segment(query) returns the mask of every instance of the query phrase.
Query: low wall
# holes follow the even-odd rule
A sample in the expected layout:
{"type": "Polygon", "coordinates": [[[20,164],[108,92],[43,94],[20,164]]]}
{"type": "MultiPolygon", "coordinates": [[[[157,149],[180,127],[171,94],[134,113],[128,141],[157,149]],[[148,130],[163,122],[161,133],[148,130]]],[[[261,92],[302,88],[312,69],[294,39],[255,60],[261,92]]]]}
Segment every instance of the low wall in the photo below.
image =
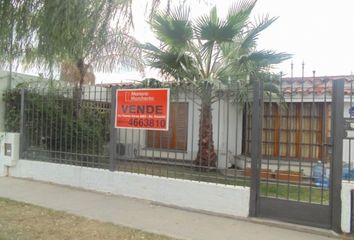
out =
{"type": "Polygon", "coordinates": [[[26,178],[66,185],[87,189],[143,199],[180,207],[207,211],[241,217],[248,217],[250,190],[248,187],[228,186],[209,183],[202,183],[193,181],[143,175],[121,172],[112,172],[108,170],[81,167],[25,160],[20,160],[15,167],[10,168],[9,175],[13,177],[26,178]]]}
{"type": "Polygon", "coordinates": [[[342,231],[346,233],[349,233],[351,229],[351,221],[350,223],[352,213],[351,210],[351,190],[354,190],[354,182],[343,181],[342,184],[341,198],[342,200],[342,215],[341,217],[342,231]]]}

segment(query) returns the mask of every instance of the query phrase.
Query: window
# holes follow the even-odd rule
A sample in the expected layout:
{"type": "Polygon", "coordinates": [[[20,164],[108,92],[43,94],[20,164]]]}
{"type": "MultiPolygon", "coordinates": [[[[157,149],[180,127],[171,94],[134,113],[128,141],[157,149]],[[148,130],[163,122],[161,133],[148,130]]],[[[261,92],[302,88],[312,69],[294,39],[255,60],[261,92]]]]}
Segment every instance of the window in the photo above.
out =
{"type": "MultiPolygon", "coordinates": [[[[330,104],[320,103],[289,103],[282,105],[274,103],[264,103],[263,125],[262,138],[262,155],[266,156],[286,158],[307,159],[322,159],[326,157],[326,147],[329,141],[330,123],[330,104]]],[[[250,113],[245,114],[244,151],[248,155],[251,151],[251,143],[250,139],[251,133],[251,118],[250,113]]]]}
{"type": "Polygon", "coordinates": [[[170,108],[169,131],[159,131],[147,130],[146,145],[149,148],[163,149],[174,150],[187,151],[188,124],[188,103],[184,102],[175,102],[170,104],[170,108]]]}

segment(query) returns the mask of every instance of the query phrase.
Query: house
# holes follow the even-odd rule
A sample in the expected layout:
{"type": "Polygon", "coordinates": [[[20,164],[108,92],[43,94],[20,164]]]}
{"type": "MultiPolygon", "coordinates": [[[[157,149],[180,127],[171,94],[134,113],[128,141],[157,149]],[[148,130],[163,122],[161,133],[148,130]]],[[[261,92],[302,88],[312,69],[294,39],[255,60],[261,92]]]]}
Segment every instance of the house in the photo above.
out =
{"type": "MultiPolygon", "coordinates": [[[[139,158],[157,162],[171,162],[178,165],[191,165],[197,156],[198,148],[199,128],[200,106],[200,100],[197,95],[190,92],[181,91],[181,92],[171,94],[170,107],[170,116],[169,131],[164,131],[121,129],[117,129],[118,139],[120,146],[124,147],[124,155],[119,158],[135,159],[139,158]]],[[[242,154],[242,135],[243,107],[221,98],[212,104],[213,131],[214,145],[215,151],[218,156],[218,168],[225,169],[231,167],[234,163],[234,156],[242,154]]],[[[129,83],[122,84],[102,84],[98,86],[111,87],[115,85],[123,87],[128,87],[129,83]]]]}
{"type": "MultiPolygon", "coordinates": [[[[5,114],[5,104],[2,99],[2,97],[6,90],[8,86],[8,81],[10,77],[10,75],[8,71],[1,71],[0,69],[0,131],[4,131],[5,127],[5,122],[3,121],[5,114]]],[[[20,83],[34,81],[38,81],[38,77],[25,74],[17,73],[12,73],[12,81],[11,86],[14,87],[18,84],[20,83]]]]}
{"type": "MultiPolygon", "coordinates": [[[[272,170],[290,168],[298,171],[300,162],[305,174],[309,174],[310,165],[319,161],[328,163],[330,158],[331,150],[330,144],[332,88],[332,82],[341,79],[345,79],[345,94],[344,117],[349,117],[349,110],[352,114],[353,76],[333,76],[327,77],[285,78],[281,80],[281,88],[283,93],[281,97],[264,95],[264,110],[262,138],[262,150],[263,164],[267,164],[272,170]]],[[[180,91],[171,95],[170,118],[170,127],[168,131],[161,131],[121,129],[117,129],[118,146],[124,146],[124,152],[119,150],[120,158],[147,160],[157,162],[169,162],[174,164],[189,165],[196,159],[198,150],[200,102],[197,95],[192,92],[180,91]]],[[[242,169],[250,167],[251,133],[250,105],[246,105],[235,103],[230,99],[221,96],[212,104],[212,117],[214,146],[218,159],[217,168],[224,169],[234,167],[242,169]]],[[[85,87],[83,98],[86,105],[95,102],[95,107],[99,98],[103,109],[109,108],[111,100],[111,92],[108,88],[115,84],[105,84],[85,87]]],[[[344,162],[354,157],[354,146],[349,145],[349,140],[344,140],[344,162]]],[[[127,87],[132,83],[122,83],[127,87]]],[[[248,98],[252,97],[250,92],[248,98]]]]}
{"type": "MultiPolygon", "coordinates": [[[[352,84],[354,80],[353,76],[328,76],[323,77],[283,78],[281,82],[282,97],[264,95],[262,143],[262,154],[263,162],[268,168],[273,170],[289,168],[298,172],[300,167],[304,174],[309,175],[313,164],[319,161],[329,164],[331,149],[331,118],[332,82],[341,79],[345,79],[345,90],[344,117],[349,117],[349,111],[352,107],[352,98],[354,91],[352,84]]],[[[196,159],[198,148],[199,118],[200,101],[196,95],[183,92],[171,98],[170,125],[169,130],[165,132],[161,131],[135,130],[117,129],[119,143],[124,145],[126,157],[130,159],[137,158],[146,158],[157,162],[169,160],[176,164],[189,164],[196,159]]],[[[218,156],[218,168],[225,169],[234,166],[241,169],[250,167],[251,162],[249,157],[251,152],[251,109],[249,104],[245,106],[228,101],[224,98],[221,98],[212,105],[213,115],[213,134],[215,150],[218,156]]],[[[350,157],[354,156],[354,145],[349,147],[349,140],[344,140],[344,160],[348,162],[350,157]]]]}

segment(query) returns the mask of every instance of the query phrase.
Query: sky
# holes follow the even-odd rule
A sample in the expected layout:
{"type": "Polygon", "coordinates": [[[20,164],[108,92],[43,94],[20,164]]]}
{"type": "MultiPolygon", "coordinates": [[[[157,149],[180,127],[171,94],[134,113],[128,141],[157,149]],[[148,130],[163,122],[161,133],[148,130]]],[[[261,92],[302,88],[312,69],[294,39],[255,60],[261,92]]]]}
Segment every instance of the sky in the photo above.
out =
{"type": "MultiPolygon", "coordinates": [[[[290,53],[294,55],[292,60],[294,64],[294,75],[301,76],[301,63],[305,62],[305,76],[311,76],[314,69],[317,76],[334,75],[348,75],[354,73],[354,0],[348,0],[259,0],[254,10],[257,13],[267,12],[272,16],[279,16],[278,20],[265,31],[259,38],[259,48],[269,48],[290,53]]],[[[290,73],[290,60],[278,66],[282,71],[290,73]]]]}
{"type": "MultiPolygon", "coordinates": [[[[293,58],[277,66],[274,70],[276,72],[282,72],[290,77],[291,69],[291,61],[294,65],[293,76],[301,76],[302,63],[304,62],[305,66],[305,76],[312,76],[312,71],[316,69],[316,76],[347,75],[354,73],[354,0],[258,0],[258,1],[253,13],[253,17],[261,16],[268,13],[271,16],[278,17],[277,21],[274,23],[259,36],[258,45],[258,49],[272,49],[281,52],[285,52],[293,54],[293,58]]],[[[134,0],[133,4],[135,29],[134,35],[140,42],[154,42],[154,36],[144,18],[146,0],[134,0]]],[[[225,13],[230,5],[236,1],[232,0],[186,0],[191,6],[193,16],[198,16],[209,11],[209,10],[215,3],[220,14],[225,13]]],[[[115,82],[120,82],[124,80],[135,80],[143,78],[140,74],[130,71],[121,71],[120,73],[100,74],[96,73],[96,83],[115,82]]],[[[156,72],[146,71],[146,77],[157,77],[156,72]]],[[[183,0],[172,0],[176,3],[183,0]]]]}
{"type": "MultiPolygon", "coordinates": [[[[304,76],[312,76],[314,69],[316,72],[316,76],[347,75],[354,73],[354,0],[258,0],[257,4],[253,12],[253,17],[261,16],[267,14],[279,18],[259,36],[258,45],[258,49],[272,49],[281,52],[285,52],[293,54],[293,58],[277,66],[274,70],[276,73],[282,71],[286,76],[291,76],[291,63],[293,63],[293,76],[302,76],[302,63],[304,63],[304,76]]],[[[150,41],[154,41],[153,33],[149,29],[148,25],[141,16],[144,15],[145,8],[142,0],[134,1],[133,8],[135,12],[135,37],[142,42],[150,41]]],[[[113,81],[125,78],[129,79],[142,77],[138,74],[133,72],[121,73],[123,74],[113,75],[99,76],[99,81],[113,81]]],[[[197,16],[207,12],[212,7],[213,3],[206,4],[202,2],[195,1],[191,6],[192,14],[197,16]]],[[[230,5],[236,1],[230,0],[214,0],[220,14],[225,13],[230,5]]],[[[156,73],[150,73],[147,71],[146,76],[156,76],[156,73]]]]}

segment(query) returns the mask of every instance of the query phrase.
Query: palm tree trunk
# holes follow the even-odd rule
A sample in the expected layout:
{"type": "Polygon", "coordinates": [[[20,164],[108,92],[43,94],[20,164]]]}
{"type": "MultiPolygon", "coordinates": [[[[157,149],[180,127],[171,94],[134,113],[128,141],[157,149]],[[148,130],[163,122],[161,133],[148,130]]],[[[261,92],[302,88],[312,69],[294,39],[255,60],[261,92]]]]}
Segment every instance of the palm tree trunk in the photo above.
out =
{"type": "Polygon", "coordinates": [[[195,163],[197,166],[209,168],[215,168],[216,164],[217,156],[215,152],[213,138],[212,113],[211,103],[202,104],[200,116],[199,133],[198,150],[197,157],[195,163]]]}
{"type": "Polygon", "coordinates": [[[81,91],[82,89],[82,87],[84,82],[84,78],[86,73],[86,69],[85,64],[83,59],[80,59],[77,63],[77,67],[79,71],[80,75],[79,76],[79,87],[81,91]]]}
{"type": "Polygon", "coordinates": [[[80,110],[82,90],[83,90],[82,87],[83,87],[84,79],[86,72],[84,61],[83,59],[79,59],[76,65],[79,71],[79,78],[77,83],[76,84],[74,92],[74,97],[76,104],[75,116],[80,116],[80,110]]]}

